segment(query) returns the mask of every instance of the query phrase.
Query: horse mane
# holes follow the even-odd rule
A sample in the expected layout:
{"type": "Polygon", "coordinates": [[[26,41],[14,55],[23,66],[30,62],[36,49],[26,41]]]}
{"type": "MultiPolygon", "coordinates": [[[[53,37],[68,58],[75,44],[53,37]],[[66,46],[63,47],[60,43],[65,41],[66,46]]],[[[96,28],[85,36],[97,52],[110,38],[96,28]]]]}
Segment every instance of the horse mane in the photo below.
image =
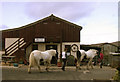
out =
{"type": "Polygon", "coordinates": [[[95,49],[90,49],[87,51],[92,51],[97,53],[98,51],[95,49]]]}
{"type": "Polygon", "coordinates": [[[92,50],[93,51],[97,49],[90,49],[87,51],[92,50]]]}

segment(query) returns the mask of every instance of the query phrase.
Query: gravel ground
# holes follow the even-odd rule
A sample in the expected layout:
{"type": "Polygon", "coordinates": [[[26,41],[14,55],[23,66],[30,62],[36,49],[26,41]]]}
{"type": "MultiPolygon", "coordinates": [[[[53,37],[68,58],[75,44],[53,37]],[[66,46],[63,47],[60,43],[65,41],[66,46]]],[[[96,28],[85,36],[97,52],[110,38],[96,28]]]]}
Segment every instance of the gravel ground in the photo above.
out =
{"type": "Polygon", "coordinates": [[[68,66],[66,67],[66,71],[62,71],[61,68],[62,67],[52,66],[51,67],[49,72],[46,72],[45,68],[46,67],[42,66],[41,65],[42,73],[39,73],[39,71],[37,67],[33,68],[32,68],[31,72],[33,73],[29,74],[28,75],[27,70],[28,66],[21,65],[20,67],[6,66],[2,66],[2,80],[94,80],[92,79],[101,80],[108,80],[112,79],[112,78],[115,74],[116,69],[109,67],[103,67],[102,69],[97,66],[94,67],[94,69],[86,70],[86,67],[84,66],[80,67],[83,69],[76,71],[76,70],[75,66],[68,66]]]}

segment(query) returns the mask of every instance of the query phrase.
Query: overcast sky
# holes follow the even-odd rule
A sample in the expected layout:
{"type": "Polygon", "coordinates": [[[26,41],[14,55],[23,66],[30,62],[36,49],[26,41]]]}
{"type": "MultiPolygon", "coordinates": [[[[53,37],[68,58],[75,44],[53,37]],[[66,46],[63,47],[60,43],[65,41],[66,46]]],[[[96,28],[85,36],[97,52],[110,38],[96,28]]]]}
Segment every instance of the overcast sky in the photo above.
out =
{"type": "Polygon", "coordinates": [[[66,20],[76,24],[82,26],[83,28],[81,32],[81,43],[84,44],[91,44],[107,42],[113,42],[118,41],[118,2],[116,1],[108,2],[97,2],[93,1],[93,2],[82,1],[80,2],[4,2],[0,3],[0,9],[2,13],[0,13],[2,20],[0,20],[0,22],[3,22],[0,25],[0,30],[15,28],[26,25],[30,23],[34,22],[50,15],[53,14],[58,17],[62,18],[66,20]]]}

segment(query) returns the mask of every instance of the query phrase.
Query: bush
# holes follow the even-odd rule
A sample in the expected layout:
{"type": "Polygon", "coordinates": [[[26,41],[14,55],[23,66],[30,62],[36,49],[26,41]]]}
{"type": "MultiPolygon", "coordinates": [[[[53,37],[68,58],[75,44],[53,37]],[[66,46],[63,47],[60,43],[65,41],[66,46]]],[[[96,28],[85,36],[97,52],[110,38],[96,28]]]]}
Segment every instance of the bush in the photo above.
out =
{"type": "Polygon", "coordinates": [[[75,60],[74,56],[70,55],[69,55],[67,59],[67,65],[70,66],[74,66],[75,64],[75,60]]]}

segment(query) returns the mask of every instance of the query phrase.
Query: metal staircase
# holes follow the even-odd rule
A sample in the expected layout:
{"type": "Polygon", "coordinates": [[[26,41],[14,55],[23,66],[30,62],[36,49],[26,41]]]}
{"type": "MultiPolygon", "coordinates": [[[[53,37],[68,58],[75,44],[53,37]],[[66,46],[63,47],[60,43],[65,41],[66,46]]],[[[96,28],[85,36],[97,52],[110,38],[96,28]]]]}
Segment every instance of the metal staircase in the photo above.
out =
{"type": "Polygon", "coordinates": [[[5,49],[5,55],[7,56],[11,56],[12,55],[26,44],[26,41],[25,43],[24,38],[20,38],[14,42],[8,47],[5,49]]]}

